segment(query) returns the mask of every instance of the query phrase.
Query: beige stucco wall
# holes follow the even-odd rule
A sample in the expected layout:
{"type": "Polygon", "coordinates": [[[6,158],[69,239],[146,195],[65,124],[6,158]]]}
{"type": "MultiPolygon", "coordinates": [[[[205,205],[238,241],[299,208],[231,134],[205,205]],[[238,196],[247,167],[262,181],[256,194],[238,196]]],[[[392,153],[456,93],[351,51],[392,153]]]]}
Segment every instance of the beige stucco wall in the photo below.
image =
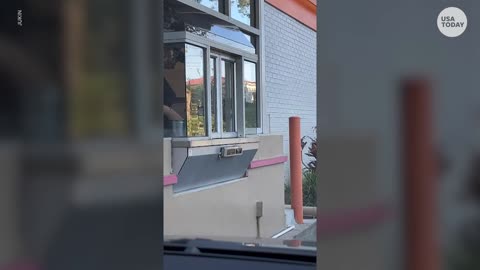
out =
{"type": "MultiPolygon", "coordinates": [[[[164,213],[165,235],[204,236],[228,236],[255,237],[256,233],[255,205],[257,201],[263,201],[263,216],[260,220],[261,237],[269,237],[283,229],[285,224],[284,209],[284,196],[283,183],[284,175],[283,164],[268,166],[249,170],[248,177],[203,190],[173,195],[172,186],[164,186],[164,213]]],[[[147,175],[156,173],[153,167],[158,166],[158,156],[153,148],[147,147],[134,151],[134,147],[121,148],[115,147],[111,150],[95,147],[81,147],[82,151],[78,150],[78,157],[82,159],[83,168],[82,175],[76,178],[77,182],[90,182],[89,180],[98,180],[100,175],[106,176],[121,175],[128,171],[132,173],[140,171],[147,175]]],[[[18,257],[21,249],[16,214],[18,210],[15,181],[18,181],[18,162],[15,158],[17,150],[11,146],[1,146],[0,152],[0,231],[0,264],[11,261],[18,257]]],[[[260,147],[254,159],[265,159],[284,155],[283,148],[283,140],[281,136],[260,136],[260,147]]],[[[164,139],[164,175],[171,175],[171,139],[164,139]]],[[[115,186],[120,189],[120,184],[115,186]]]]}
{"type": "MultiPolygon", "coordinates": [[[[260,220],[260,237],[270,237],[285,228],[284,203],[284,164],[277,164],[249,170],[247,177],[214,186],[176,194],[173,193],[173,186],[164,186],[164,235],[213,237],[218,236],[256,237],[256,201],[263,201],[263,216],[260,220]]],[[[281,135],[271,135],[269,136],[260,136],[259,148],[254,160],[271,158],[284,155],[283,148],[283,140],[281,135]]],[[[168,141],[165,140],[164,151],[169,151],[168,141]]]]}

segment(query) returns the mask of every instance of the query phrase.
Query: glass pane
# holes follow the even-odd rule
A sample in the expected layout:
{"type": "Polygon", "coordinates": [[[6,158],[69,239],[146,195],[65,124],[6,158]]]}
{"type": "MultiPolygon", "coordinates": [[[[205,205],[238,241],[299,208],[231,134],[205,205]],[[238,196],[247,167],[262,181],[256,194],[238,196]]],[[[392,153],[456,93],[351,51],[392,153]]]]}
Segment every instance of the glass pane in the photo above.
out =
{"type": "Polygon", "coordinates": [[[259,126],[257,120],[257,95],[256,72],[256,64],[251,62],[245,61],[244,64],[244,82],[245,108],[245,128],[256,128],[259,126]]]}
{"type": "Polygon", "coordinates": [[[217,125],[217,86],[216,79],[217,81],[216,66],[216,59],[211,57],[210,62],[210,71],[211,79],[210,77],[211,85],[211,110],[212,118],[211,116],[212,121],[211,126],[211,131],[214,132],[218,132],[217,125]]]}
{"type": "Polygon", "coordinates": [[[245,37],[246,37],[249,42],[250,45],[248,46],[252,48],[253,49],[249,49],[249,52],[254,53],[255,55],[256,51],[256,36],[254,36],[243,33],[245,37]]]}
{"type": "Polygon", "coordinates": [[[219,0],[193,0],[196,2],[207,7],[212,9],[216,11],[220,11],[219,4],[219,0]]]}
{"type": "Polygon", "coordinates": [[[244,50],[251,53],[255,53],[255,46],[254,46],[250,36],[247,35],[237,29],[224,27],[216,25],[211,27],[210,32],[206,33],[206,37],[212,40],[240,49],[244,50]]]}
{"type": "Polygon", "coordinates": [[[253,9],[253,0],[230,0],[231,2],[230,7],[230,11],[231,17],[248,25],[252,25],[253,27],[253,18],[254,14],[253,9]]]}
{"type": "Polygon", "coordinates": [[[185,63],[186,85],[186,105],[187,127],[187,136],[206,136],[205,117],[205,83],[204,78],[205,74],[204,69],[205,65],[204,60],[204,49],[188,44],[185,47],[185,63]]]}
{"type": "Polygon", "coordinates": [[[185,44],[181,43],[179,44],[165,44],[164,55],[164,124],[164,137],[182,137],[186,136],[186,106],[185,83],[185,44]]]}
{"type": "Polygon", "coordinates": [[[223,109],[222,107],[223,119],[223,132],[235,132],[235,121],[234,88],[234,63],[229,61],[221,60],[222,70],[222,103],[223,109]]]}

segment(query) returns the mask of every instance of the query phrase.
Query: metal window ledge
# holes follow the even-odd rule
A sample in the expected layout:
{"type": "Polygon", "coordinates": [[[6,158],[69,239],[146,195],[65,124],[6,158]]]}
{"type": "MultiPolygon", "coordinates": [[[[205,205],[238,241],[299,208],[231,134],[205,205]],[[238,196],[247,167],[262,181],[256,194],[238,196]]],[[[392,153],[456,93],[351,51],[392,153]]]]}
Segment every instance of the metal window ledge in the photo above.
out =
{"type": "Polygon", "coordinates": [[[172,139],[172,148],[182,148],[205,147],[209,146],[230,145],[234,144],[253,143],[258,143],[260,140],[258,136],[253,137],[236,138],[214,139],[202,139],[180,138],[176,138],[172,139]]]}

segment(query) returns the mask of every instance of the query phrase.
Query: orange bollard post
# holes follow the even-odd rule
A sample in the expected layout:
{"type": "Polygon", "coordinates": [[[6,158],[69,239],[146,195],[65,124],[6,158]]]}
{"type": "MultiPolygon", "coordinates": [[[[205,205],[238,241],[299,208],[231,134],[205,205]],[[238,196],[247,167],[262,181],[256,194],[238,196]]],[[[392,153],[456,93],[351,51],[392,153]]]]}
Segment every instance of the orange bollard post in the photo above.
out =
{"type": "Polygon", "coordinates": [[[440,270],[440,257],[437,233],[437,190],[437,172],[433,142],[432,113],[432,96],[430,83],[423,79],[414,79],[404,81],[402,92],[403,136],[405,195],[406,241],[406,264],[408,270],[440,270]]]}
{"type": "Polygon", "coordinates": [[[301,157],[302,153],[301,146],[300,123],[300,118],[296,116],[289,118],[289,141],[290,163],[290,172],[291,194],[291,205],[294,212],[294,217],[297,224],[303,224],[303,198],[302,175],[302,166],[301,157]]]}

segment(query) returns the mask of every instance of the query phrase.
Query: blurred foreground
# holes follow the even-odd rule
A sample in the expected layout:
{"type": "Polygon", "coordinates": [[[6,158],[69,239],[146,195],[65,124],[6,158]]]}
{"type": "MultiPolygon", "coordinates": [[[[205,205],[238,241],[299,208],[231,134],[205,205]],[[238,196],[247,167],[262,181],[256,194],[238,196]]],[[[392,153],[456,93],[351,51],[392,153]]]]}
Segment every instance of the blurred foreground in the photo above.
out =
{"type": "Polygon", "coordinates": [[[163,185],[161,132],[162,120],[154,117],[157,107],[149,102],[161,96],[161,86],[149,78],[149,74],[161,72],[157,59],[161,58],[161,39],[149,38],[148,31],[160,33],[158,20],[161,12],[161,1],[33,1],[26,0],[3,2],[0,19],[0,81],[2,86],[0,107],[0,269],[159,269],[162,265],[162,197],[163,185]]]}

